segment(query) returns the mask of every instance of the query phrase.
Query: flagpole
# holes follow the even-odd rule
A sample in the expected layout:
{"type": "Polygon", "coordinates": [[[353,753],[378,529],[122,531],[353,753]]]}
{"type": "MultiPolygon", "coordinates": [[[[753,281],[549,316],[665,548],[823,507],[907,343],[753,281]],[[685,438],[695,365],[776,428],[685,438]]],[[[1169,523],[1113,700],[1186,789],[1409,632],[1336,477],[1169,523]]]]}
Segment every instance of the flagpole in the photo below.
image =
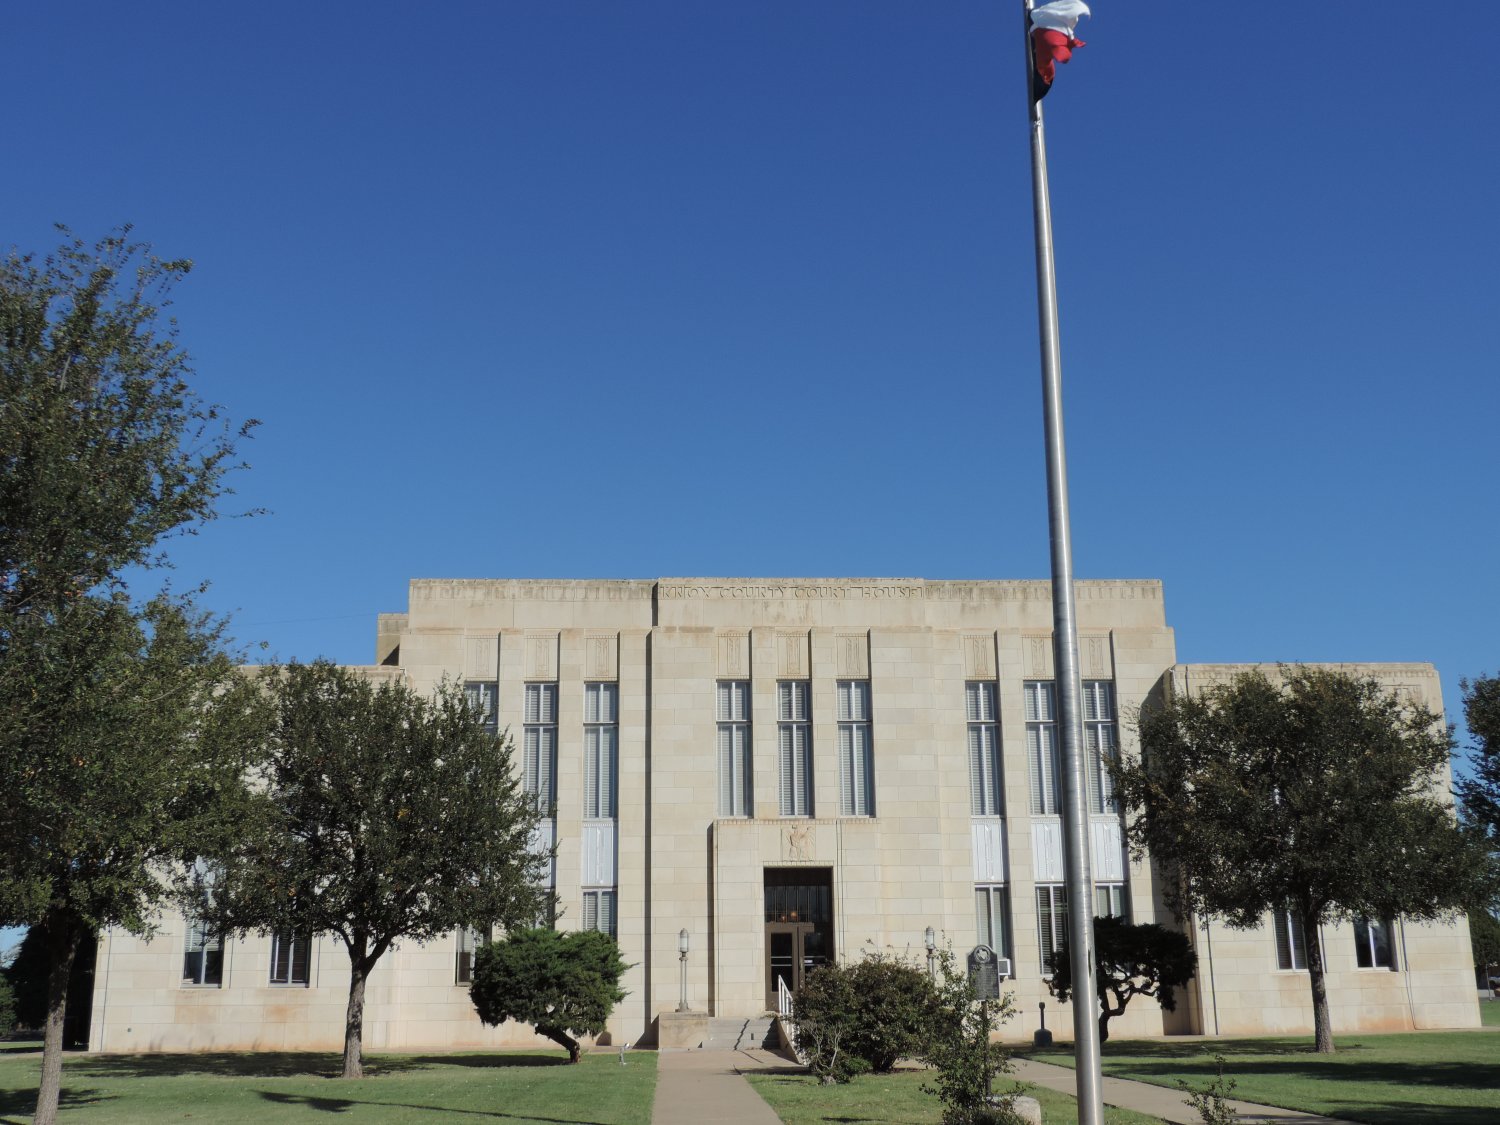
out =
{"type": "Polygon", "coordinates": [[[1033,92],[1030,23],[1033,0],[1023,0],[1026,37],[1039,328],[1042,375],[1053,608],[1054,669],[1062,763],[1062,819],[1071,970],[1078,1125],[1103,1125],[1102,1082],[1093,950],[1093,894],[1090,868],[1089,831],[1082,738],[1081,694],[1064,436],[1059,328],[1051,216],[1042,107],[1033,92]]]}

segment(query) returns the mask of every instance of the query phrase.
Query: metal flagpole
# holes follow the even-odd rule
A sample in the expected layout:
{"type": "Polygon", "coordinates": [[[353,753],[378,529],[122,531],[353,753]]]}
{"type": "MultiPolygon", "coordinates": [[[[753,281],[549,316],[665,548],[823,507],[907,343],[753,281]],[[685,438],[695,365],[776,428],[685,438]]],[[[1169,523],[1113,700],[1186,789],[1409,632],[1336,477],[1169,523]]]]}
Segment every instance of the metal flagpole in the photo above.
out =
{"type": "Polygon", "coordinates": [[[1026,36],[1040,347],[1041,352],[1053,602],[1055,683],[1062,764],[1062,804],[1069,949],[1074,986],[1072,998],[1079,1125],[1103,1125],[1102,1086],[1093,949],[1093,905],[1082,732],[1081,697],[1062,409],[1060,344],[1051,217],[1042,108],[1033,95],[1030,20],[1034,0],[1023,0],[1026,36]]]}

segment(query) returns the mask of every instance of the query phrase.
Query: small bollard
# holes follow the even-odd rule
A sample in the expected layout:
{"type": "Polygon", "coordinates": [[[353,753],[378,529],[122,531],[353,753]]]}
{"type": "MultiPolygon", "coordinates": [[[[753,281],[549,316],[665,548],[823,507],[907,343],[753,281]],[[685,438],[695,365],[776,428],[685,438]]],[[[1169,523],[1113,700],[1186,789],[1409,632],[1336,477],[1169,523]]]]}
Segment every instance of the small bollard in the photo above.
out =
{"type": "Polygon", "coordinates": [[[1045,1020],[1045,1002],[1039,1002],[1040,1020],[1040,1028],[1034,1032],[1033,1039],[1034,1047],[1050,1047],[1053,1043],[1053,1035],[1046,1027],[1045,1020]]]}
{"type": "Polygon", "coordinates": [[[619,1062],[622,1067],[626,1066],[625,1052],[629,1046],[629,1042],[622,1042],[620,1046],[619,1057],[619,1062]]]}

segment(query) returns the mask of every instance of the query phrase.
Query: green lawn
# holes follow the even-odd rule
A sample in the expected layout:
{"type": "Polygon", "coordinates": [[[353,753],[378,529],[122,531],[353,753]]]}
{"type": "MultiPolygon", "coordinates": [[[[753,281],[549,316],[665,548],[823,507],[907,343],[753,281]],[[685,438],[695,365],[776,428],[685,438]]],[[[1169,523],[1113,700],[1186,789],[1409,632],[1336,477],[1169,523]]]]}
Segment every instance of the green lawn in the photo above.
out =
{"type": "Polygon", "coordinates": [[[1500,1026],[1500,1000],[1480,1001],[1480,1011],[1482,1024],[1487,1027],[1493,1027],[1500,1026]]]}
{"type": "MultiPolygon", "coordinates": [[[[1321,1057],[1313,1051],[1311,1038],[1196,1040],[1111,1041],[1104,1046],[1103,1073],[1171,1087],[1179,1076],[1199,1086],[1214,1077],[1214,1053],[1226,1057],[1225,1074],[1237,1081],[1236,1098],[1381,1125],[1493,1125],[1500,1120],[1500,1034],[1477,1031],[1336,1036],[1337,1054],[1321,1057]]],[[[1061,1050],[1028,1052],[1038,1060],[1071,1066],[1070,1045],[1061,1050]]]]}
{"type": "MultiPolygon", "coordinates": [[[[563,1053],[506,1053],[367,1057],[367,1078],[348,1082],[336,1080],[338,1057],[330,1054],[291,1053],[68,1057],[65,1064],[62,1104],[67,1122],[162,1123],[190,1118],[218,1123],[277,1121],[328,1121],[328,1114],[343,1114],[359,1122],[430,1122],[442,1114],[461,1115],[461,1119],[489,1118],[511,1125],[537,1121],[549,1125],[649,1125],[656,1073],[655,1052],[630,1053],[623,1069],[615,1053],[588,1054],[577,1068],[565,1065],[563,1053]]],[[[40,1055],[0,1054],[0,1123],[28,1122],[35,1104],[40,1055]]]]}
{"type": "MultiPolygon", "coordinates": [[[[920,1071],[900,1070],[890,1075],[865,1075],[844,1086],[823,1087],[804,1074],[749,1074],[750,1082],[786,1125],[822,1125],[829,1122],[844,1125],[937,1125],[942,1116],[938,1097],[921,1091],[925,1075],[920,1071]]],[[[1046,1089],[1034,1089],[1027,1092],[1040,1100],[1047,1125],[1074,1125],[1077,1119],[1075,1099],[1046,1089]]],[[[1105,1114],[1106,1125],[1162,1125],[1157,1118],[1108,1107],[1105,1114]]],[[[997,1089],[1005,1090],[1012,1084],[1008,1079],[997,1084],[997,1089]]]]}

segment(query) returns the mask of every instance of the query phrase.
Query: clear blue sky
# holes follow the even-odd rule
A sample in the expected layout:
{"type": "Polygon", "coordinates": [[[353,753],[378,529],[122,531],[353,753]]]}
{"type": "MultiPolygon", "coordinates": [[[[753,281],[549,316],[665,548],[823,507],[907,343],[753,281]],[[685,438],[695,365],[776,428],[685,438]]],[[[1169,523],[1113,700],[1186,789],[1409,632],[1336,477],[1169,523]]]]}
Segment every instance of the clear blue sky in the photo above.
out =
{"type": "MultiPolygon", "coordinates": [[[[91,238],[126,220],[161,253],[197,261],[174,308],[207,396],[263,422],[230,506],[269,508],[262,519],[222,521],[178,547],[179,582],[211,579],[209,601],[272,656],[370,661],[376,612],[403,609],[410,577],[776,575],[1040,578],[1048,569],[1019,1],[813,0],[250,4],[71,2],[9,5],[0,59],[5,124],[0,243],[46,250],[57,220],[91,238]]],[[[1433,661],[1456,718],[1458,678],[1499,669],[1496,501],[1500,296],[1495,4],[1435,8],[1393,3],[1297,5],[1100,1],[1047,106],[1056,217],[1075,548],[1080,577],[1160,577],[1183,661],[1433,661]]]]}

